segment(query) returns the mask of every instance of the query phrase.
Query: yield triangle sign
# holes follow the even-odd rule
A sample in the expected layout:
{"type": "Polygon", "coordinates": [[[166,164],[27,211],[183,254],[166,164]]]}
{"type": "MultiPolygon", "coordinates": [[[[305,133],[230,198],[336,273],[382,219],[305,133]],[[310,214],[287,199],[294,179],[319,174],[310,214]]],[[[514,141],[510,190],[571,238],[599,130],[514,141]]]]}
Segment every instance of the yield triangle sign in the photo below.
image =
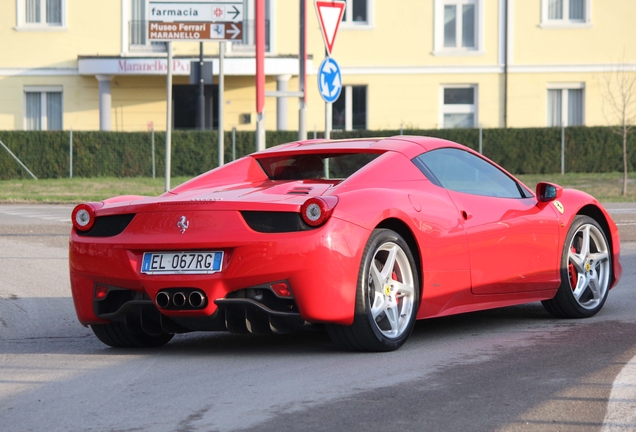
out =
{"type": "Polygon", "coordinates": [[[345,10],[346,2],[344,1],[324,1],[316,0],[315,5],[317,14],[326,48],[329,56],[331,55],[337,32],[345,10]]]}

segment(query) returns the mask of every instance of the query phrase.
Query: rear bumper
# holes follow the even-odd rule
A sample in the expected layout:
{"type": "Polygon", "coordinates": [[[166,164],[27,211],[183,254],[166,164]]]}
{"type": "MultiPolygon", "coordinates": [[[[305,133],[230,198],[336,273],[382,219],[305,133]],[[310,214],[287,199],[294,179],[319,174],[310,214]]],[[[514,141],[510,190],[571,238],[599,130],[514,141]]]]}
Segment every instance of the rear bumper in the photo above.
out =
{"type": "Polygon", "coordinates": [[[102,284],[140,292],[167,318],[208,320],[216,314],[219,307],[214,301],[226,298],[230,292],[283,280],[288,282],[301,318],[309,322],[327,322],[347,325],[353,322],[357,278],[363,250],[370,233],[361,227],[333,217],[323,227],[308,231],[264,234],[251,231],[237,212],[221,211],[188,213],[191,226],[183,235],[171,225],[182,213],[139,214],[121,235],[106,238],[78,236],[74,230],[71,234],[69,260],[72,293],[79,321],[85,325],[105,323],[110,321],[97,317],[94,306],[95,284],[102,284]],[[188,250],[222,250],[224,254],[223,271],[209,275],[148,275],[140,272],[143,253],[151,251],[184,251],[188,250]],[[205,308],[197,310],[162,310],[154,303],[156,294],[161,290],[181,287],[195,288],[203,291],[209,300],[205,308]]]}

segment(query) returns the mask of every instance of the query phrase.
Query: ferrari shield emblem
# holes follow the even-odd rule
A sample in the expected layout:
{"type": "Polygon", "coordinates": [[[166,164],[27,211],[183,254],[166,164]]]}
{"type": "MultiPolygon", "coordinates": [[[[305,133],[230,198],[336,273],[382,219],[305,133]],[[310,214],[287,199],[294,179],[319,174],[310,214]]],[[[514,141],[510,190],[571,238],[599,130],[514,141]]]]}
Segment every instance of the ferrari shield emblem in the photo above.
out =
{"type": "Polygon", "coordinates": [[[391,289],[389,285],[386,285],[385,288],[385,295],[390,296],[391,292],[391,289]]]}
{"type": "Polygon", "coordinates": [[[564,213],[564,208],[561,202],[559,201],[555,201],[553,202],[558,211],[562,214],[564,213]]]}

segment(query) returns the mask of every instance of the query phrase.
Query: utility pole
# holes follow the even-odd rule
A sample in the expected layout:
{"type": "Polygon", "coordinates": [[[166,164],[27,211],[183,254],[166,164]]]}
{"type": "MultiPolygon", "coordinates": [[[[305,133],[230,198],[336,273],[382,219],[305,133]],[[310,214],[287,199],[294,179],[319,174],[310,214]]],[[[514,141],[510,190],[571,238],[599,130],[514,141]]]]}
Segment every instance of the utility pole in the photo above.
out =
{"type": "Polygon", "coordinates": [[[197,123],[198,129],[203,130],[205,129],[205,106],[204,83],[204,43],[200,41],[199,64],[199,72],[198,95],[198,114],[197,123]]]}
{"type": "Polygon", "coordinates": [[[299,92],[302,92],[302,96],[299,97],[299,125],[298,140],[307,140],[306,102],[306,61],[307,57],[306,46],[306,0],[300,0],[299,34],[299,92]]]}

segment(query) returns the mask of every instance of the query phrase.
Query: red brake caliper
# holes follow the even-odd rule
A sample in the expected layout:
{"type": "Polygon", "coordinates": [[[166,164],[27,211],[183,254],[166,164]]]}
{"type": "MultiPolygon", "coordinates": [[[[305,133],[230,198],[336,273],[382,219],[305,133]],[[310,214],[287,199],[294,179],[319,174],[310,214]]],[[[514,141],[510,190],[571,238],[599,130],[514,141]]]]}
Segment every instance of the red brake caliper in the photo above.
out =
{"type": "MultiPolygon", "coordinates": [[[[392,273],[392,278],[393,280],[397,280],[397,274],[394,270],[392,273]]],[[[395,294],[396,298],[396,302],[400,301],[399,300],[397,297],[397,291],[395,294]]]]}
{"type": "MultiPolygon", "coordinates": [[[[578,275],[576,270],[573,264],[570,262],[568,266],[569,273],[570,277],[570,281],[571,289],[574,291],[576,287],[578,279],[578,275]]],[[[573,247],[571,247],[571,251],[576,254],[576,249],[573,247]]]]}

